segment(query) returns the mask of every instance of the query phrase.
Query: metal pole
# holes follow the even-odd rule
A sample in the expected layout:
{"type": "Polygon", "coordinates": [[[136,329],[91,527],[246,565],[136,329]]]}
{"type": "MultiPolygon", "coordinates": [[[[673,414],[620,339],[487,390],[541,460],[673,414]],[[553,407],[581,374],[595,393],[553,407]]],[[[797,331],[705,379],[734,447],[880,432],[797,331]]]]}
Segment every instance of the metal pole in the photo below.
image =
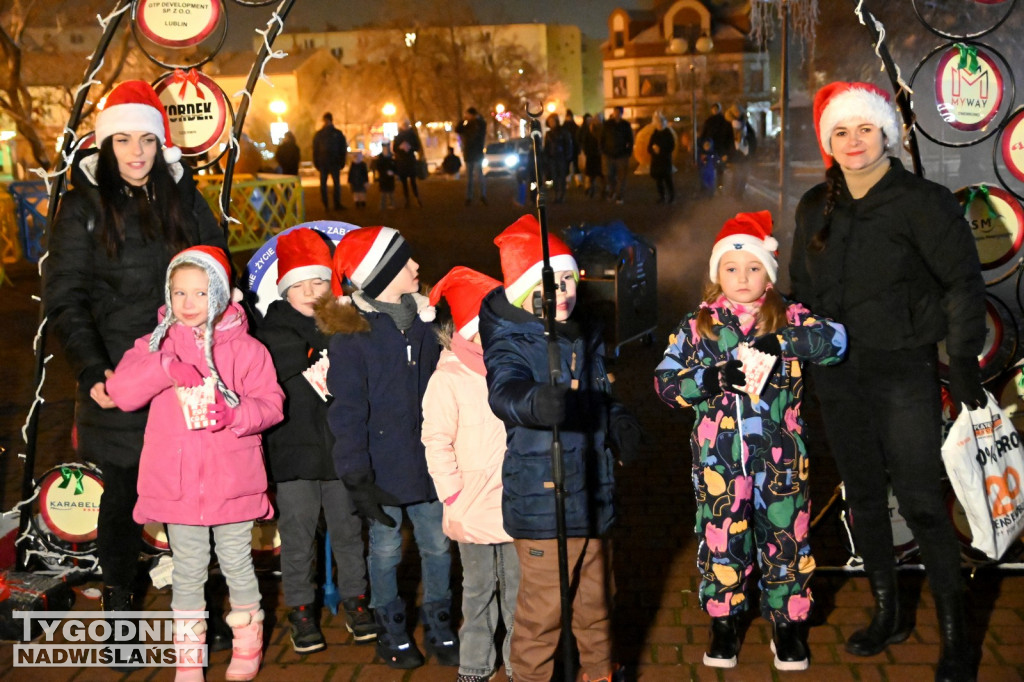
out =
{"type": "Polygon", "coordinates": [[[788,140],[787,129],[789,118],[789,79],[788,75],[789,61],[788,51],[789,43],[789,13],[788,0],[781,0],[782,19],[781,34],[781,89],[779,149],[779,219],[783,219],[787,206],[787,194],[789,189],[788,148],[788,140]]]}
{"type": "Polygon", "coordinates": [[[692,140],[694,168],[699,167],[699,147],[697,137],[698,133],[697,112],[696,92],[695,77],[695,66],[691,55],[689,68],[690,74],[691,108],[692,140]]]}
{"type": "MultiPolygon", "coordinates": [[[[564,680],[575,679],[574,672],[575,662],[572,641],[572,609],[569,578],[566,515],[566,491],[564,485],[564,460],[558,425],[552,427],[551,459],[552,463],[552,481],[554,488],[561,617],[561,632],[564,680]]],[[[544,109],[532,113],[527,107],[534,155],[534,163],[537,185],[537,197],[536,202],[542,247],[542,285],[550,385],[557,386],[561,379],[561,362],[555,327],[556,301],[554,274],[550,261],[544,185],[539,163],[542,142],[540,116],[544,109]]]]}

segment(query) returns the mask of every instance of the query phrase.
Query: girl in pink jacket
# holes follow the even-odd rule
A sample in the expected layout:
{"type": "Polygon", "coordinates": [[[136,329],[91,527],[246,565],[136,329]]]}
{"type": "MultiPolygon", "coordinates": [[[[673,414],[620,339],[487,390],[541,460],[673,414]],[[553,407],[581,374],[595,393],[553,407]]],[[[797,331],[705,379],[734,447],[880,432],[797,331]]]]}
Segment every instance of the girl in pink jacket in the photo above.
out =
{"type": "Polygon", "coordinates": [[[479,306],[484,296],[502,283],[461,265],[453,269],[431,290],[430,301],[435,307],[442,296],[449,302],[455,329],[424,394],[422,435],[429,471],[440,499],[444,501],[442,531],[459,545],[463,568],[463,615],[458,682],[473,682],[489,679],[496,669],[495,629],[501,616],[506,626],[502,655],[510,680],[513,674],[509,666],[511,631],[519,583],[519,562],[510,536],[504,531],[502,517],[502,470],[506,441],[505,424],[492,413],[488,405],[482,348],[477,331],[479,306]]]}
{"type": "Polygon", "coordinates": [[[184,250],[170,261],[166,287],[167,305],[159,310],[160,323],[152,334],[142,338],[125,354],[107,383],[107,392],[120,410],[131,411],[150,406],[139,470],[138,497],[133,516],[138,523],[166,522],[174,561],[172,607],[176,614],[175,645],[178,656],[177,682],[202,681],[205,649],[204,592],[210,557],[210,532],[212,528],[220,568],[227,582],[232,610],[226,619],[233,630],[233,655],[225,677],[229,680],[252,680],[261,662],[263,610],[251,556],[252,521],[272,517],[259,433],[283,419],[283,397],[268,350],[247,333],[247,321],[242,307],[230,301],[229,264],[222,249],[200,246],[184,250]]]}

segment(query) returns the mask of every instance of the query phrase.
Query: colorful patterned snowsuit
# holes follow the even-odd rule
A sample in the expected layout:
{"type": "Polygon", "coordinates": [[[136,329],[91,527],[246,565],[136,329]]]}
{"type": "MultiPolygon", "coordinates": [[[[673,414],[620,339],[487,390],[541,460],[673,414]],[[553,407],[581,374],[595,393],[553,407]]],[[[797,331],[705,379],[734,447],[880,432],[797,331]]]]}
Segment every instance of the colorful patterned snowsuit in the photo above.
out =
{"type": "Polygon", "coordinates": [[[714,618],[746,611],[745,588],[757,556],[761,569],[761,613],[769,621],[805,621],[813,599],[807,584],[815,566],[808,540],[810,513],[807,460],[800,409],[803,390],[801,360],[825,365],[838,363],[846,352],[846,333],[842,325],[813,315],[797,303],[787,305],[788,326],[777,330],[783,352],[759,397],[727,391],[708,396],[702,384],[705,369],[734,358],[740,341],[753,342],[755,329],[741,329],[739,320],[722,296],[710,307],[718,340],[700,337],[696,328],[697,312],[687,315],[676,330],[654,375],[658,395],[671,406],[695,408],[695,419],[691,439],[694,487],[697,503],[695,533],[699,539],[698,566],[703,576],[699,596],[702,607],[714,618]]]}

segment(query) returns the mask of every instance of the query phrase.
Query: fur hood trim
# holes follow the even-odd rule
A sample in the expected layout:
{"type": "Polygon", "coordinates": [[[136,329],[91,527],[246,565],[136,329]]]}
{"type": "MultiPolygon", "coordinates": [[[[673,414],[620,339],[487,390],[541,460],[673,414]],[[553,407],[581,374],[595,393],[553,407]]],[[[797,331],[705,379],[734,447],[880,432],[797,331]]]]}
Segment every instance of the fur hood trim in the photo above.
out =
{"type": "Polygon", "coordinates": [[[366,333],[370,331],[370,325],[353,303],[352,299],[348,296],[340,296],[336,298],[332,294],[327,294],[314,303],[314,316],[317,326],[324,335],[366,333]]]}

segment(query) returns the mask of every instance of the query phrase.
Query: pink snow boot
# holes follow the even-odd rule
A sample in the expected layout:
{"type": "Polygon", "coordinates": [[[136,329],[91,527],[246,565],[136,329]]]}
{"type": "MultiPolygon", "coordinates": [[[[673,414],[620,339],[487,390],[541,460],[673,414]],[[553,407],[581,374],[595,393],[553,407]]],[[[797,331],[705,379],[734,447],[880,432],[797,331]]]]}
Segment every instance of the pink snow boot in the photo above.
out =
{"type": "Polygon", "coordinates": [[[264,613],[257,603],[246,606],[234,606],[226,618],[227,625],[231,626],[233,635],[232,656],[225,679],[231,681],[247,681],[255,678],[260,666],[262,655],[264,613]]]}
{"type": "Polygon", "coordinates": [[[204,668],[206,664],[206,626],[202,617],[194,617],[186,616],[187,612],[175,611],[176,617],[174,623],[174,648],[177,659],[175,682],[204,682],[204,668]]]}

